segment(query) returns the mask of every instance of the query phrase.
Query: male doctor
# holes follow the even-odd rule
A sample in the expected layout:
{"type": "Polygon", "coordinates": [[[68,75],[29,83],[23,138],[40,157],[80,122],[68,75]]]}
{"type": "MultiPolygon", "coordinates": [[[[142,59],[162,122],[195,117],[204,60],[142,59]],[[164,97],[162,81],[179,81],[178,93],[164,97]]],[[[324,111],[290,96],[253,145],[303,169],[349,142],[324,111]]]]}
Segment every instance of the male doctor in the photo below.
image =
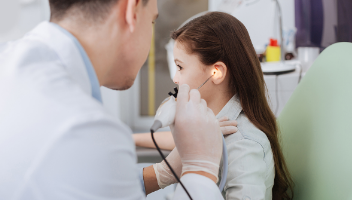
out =
{"type": "MultiPolygon", "coordinates": [[[[146,59],[150,47],[152,32],[152,25],[158,15],[157,0],[50,0],[51,14],[51,22],[43,22],[21,39],[7,44],[0,53],[0,200],[7,200],[127,200],[141,200],[145,198],[145,190],[149,193],[159,188],[155,169],[148,167],[138,175],[135,150],[130,129],[103,110],[99,87],[104,86],[117,90],[123,90],[131,87],[139,70],[146,59]]],[[[182,175],[182,180],[193,199],[209,200],[222,199],[216,184],[222,147],[221,131],[214,115],[196,89],[191,91],[188,85],[182,85],[178,97],[176,118],[173,135],[178,149],[169,159],[172,164],[182,175]]],[[[173,199],[190,199],[179,185],[173,199]]]]}

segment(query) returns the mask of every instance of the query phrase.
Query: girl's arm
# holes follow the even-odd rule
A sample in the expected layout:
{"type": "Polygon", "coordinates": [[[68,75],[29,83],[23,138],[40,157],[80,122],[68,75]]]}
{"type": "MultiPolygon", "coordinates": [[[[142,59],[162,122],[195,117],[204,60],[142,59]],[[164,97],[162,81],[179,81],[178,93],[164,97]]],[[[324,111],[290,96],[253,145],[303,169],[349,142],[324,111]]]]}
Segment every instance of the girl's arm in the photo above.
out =
{"type": "MultiPolygon", "coordinates": [[[[175,147],[175,145],[172,134],[169,130],[168,132],[158,132],[154,133],[154,136],[157,143],[160,148],[164,150],[168,150],[170,151],[174,149],[175,147]]],[[[151,137],[151,133],[142,133],[140,134],[133,134],[133,138],[135,142],[136,146],[143,147],[151,148],[155,148],[155,146],[151,137]]]]}

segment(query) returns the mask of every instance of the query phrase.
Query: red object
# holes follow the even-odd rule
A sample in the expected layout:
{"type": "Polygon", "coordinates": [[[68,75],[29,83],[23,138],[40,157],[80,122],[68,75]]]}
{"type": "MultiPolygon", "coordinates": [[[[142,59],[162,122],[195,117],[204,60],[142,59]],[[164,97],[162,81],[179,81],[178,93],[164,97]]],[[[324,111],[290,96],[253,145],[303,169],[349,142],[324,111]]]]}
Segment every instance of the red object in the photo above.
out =
{"type": "Polygon", "coordinates": [[[269,46],[273,46],[278,47],[279,45],[278,44],[278,40],[274,39],[273,40],[271,37],[269,46]]]}

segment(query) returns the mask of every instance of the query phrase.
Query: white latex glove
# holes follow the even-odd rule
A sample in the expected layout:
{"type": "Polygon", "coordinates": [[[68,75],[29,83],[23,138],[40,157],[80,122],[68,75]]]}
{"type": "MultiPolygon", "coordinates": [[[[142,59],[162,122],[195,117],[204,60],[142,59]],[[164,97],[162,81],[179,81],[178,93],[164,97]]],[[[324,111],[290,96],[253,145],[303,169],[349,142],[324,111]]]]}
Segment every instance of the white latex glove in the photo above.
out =
{"type": "MultiPolygon", "coordinates": [[[[153,166],[156,176],[159,187],[162,189],[172,184],[177,183],[176,179],[169,168],[165,162],[166,161],[162,161],[161,163],[154,164],[153,166]]],[[[177,148],[174,148],[171,152],[166,158],[166,159],[173,169],[179,178],[180,176],[181,178],[182,166],[181,159],[177,150],[177,148]]]]}
{"type": "MultiPolygon", "coordinates": [[[[177,183],[176,179],[169,168],[165,162],[165,161],[160,162],[162,163],[157,163],[153,165],[154,170],[155,172],[159,187],[163,189],[169,185],[177,183]]],[[[223,135],[230,135],[237,132],[237,120],[231,120],[230,122],[227,116],[221,118],[217,121],[219,121],[220,129],[223,135]]],[[[181,177],[182,167],[181,159],[177,150],[177,148],[174,148],[171,153],[167,156],[167,160],[174,170],[178,177],[181,177]]],[[[171,132],[174,132],[174,124],[173,124],[171,125],[170,126],[171,132]]]]}
{"type": "Polygon", "coordinates": [[[172,134],[182,162],[182,173],[193,171],[199,171],[206,172],[215,176],[218,177],[219,167],[222,151],[222,136],[218,120],[216,119],[212,110],[207,107],[207,103],[202,99],[198,90],[190,90],[189,85],[181,85],[178,95],[174,130],[172,134]]]}

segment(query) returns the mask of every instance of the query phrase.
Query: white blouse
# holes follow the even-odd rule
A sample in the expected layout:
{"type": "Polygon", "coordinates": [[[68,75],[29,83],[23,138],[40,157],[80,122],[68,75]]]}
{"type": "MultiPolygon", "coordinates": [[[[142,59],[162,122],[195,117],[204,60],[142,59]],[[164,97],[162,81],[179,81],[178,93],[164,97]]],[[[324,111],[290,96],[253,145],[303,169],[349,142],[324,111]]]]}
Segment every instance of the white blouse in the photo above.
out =
{"type": "Polygon", "coordinates": [[[270,143],[265,133],[260,130],[249,121],[242,109],[239,98],[235,94],[216,117],[219,119],[222,117],[226,116],[231,120],[237,120],[238,124],[238,132],[224,138],[227,146],[228,156],[228,173],[226,183],[224,190],[224,195],[226,200],[267,200],[272,199],[272,190],[274,183],[275,171],[273,155],[270,143]]]}

